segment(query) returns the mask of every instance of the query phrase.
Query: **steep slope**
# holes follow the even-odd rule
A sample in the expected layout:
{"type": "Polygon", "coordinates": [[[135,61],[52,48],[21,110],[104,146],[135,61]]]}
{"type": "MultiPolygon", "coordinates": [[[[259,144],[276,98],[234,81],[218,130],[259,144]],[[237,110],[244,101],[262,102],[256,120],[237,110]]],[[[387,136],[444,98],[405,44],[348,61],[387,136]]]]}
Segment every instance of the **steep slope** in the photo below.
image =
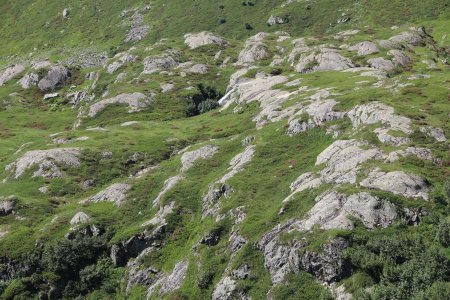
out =
{"type": "Polygon", "coordinates": [[[450,293],[450,242],[449,119],[448,10],[446,1],[389,1],[390,9],[385,9],[386,1],[224,1],[222,5],[203,1],[103,2],[56,2],[48,1],[3,1],[2,37],[5,41],[0,74],[0,295],[1,299],[123,299],[445,299],[450,293]],[[386,14],[375,19],[376,10],[386,14]]]}

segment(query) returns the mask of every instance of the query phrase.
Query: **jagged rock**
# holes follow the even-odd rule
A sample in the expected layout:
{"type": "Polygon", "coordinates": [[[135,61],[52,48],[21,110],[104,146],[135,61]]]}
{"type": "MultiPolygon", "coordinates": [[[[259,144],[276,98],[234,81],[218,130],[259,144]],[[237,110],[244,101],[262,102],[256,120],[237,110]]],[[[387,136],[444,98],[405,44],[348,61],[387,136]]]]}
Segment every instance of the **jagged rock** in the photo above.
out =
{"type": "Polygon", "coordinates": [[[208,65],[204,64],[196,64],[186,70],[187,72],[197,74],[204,74],[208,73],[209,68],[208,65]]]}
{"type": "Polygon", "coordinates": [[[373,102],[363,105],[359,105],[355,107],[346,114],[352,122],[354,128],[355,128],[363,124],[375,124],[380,122],[385,126],[393,130],[397,130],[407,134],[411,134],[413,132],[410,128],[411,121],[408,117],[400,116],[396,115],[393,108],[382,103],[378,102],[373,102]]]}
{"type": "Polygon", "coordinates": [[[236,281],[229,276],[224,276],[219,282],[216,286],[213,292],[212,296],[212,300],[230,300],[234,299],[243,300],[250,300],[249,296],[243,291],[238,288],[236,281]]]}
{"type": "Polygon", "coordinates": [[[233,271],[232,270],[232,275],[234,278],[242,280],[248,278],[250,275],[250,267],[246,264],[241,267],[233,271]]]}
{"type": "Polygon", "coordinates": [[[314,71],[322,71],[339,70],[343,70],[355,67],[351,60],[343,56],[333,49],[322,48],[318,54],[314,53],[308,54],[302,54],[297,65],[295,67],[296,72],[302,73],[314,71]]]}
{"type": "Polygon", "coordinates": [[[137,92],[129,94],[121,94],[117,96],[110,98],[102,100],[90,106],[88,113],[88,117],[95,117],[99,113],[105,109],[108,105],[115,104],[126,104],[129,108],[128,112],[130,113],[139,111],[145,108],[150,104],[152,99],[141,93],[137,92]]]}
{"type": "Polygon", "coordinates": [[[137,56],[125,52],[117,54],[117,55],[113,58],[117,60],[107,66],[107,72],[111,74],[113,73],[124,65],[130,62],[134,62],[137,58],[137,56]]]}
{"type": "Polygon", "coordinates": [[[154,282],[160,278],[160,273],[155,269],[151,267],[147,268],[142,268],[138,265],[127,266],[128,270],[129,268],[128,275],[128,281],[126,291],[127,295],[130,292],[132,287],[138,285],[146,287],[151,286],[154,282]]]}
{"type": "Polygon", "coordinates": [[[98,227],[95,225],[89,225],[85,226],[76,226],[71,228],[71,229],[65,236],[68,240],[72,240],[75,239],[78,235],[89,236],[89,237],[98,236],[104,233],[103,229],[98,227]]]}
{"type": "Polygon", "coordinates": [[[428,186],[424,180],[418,176],[414,175],[408,174],[402,171],[395,171],[387,173],[383,172],[378,169],[376,169],[369,173],[367,178],[361,181],[360,185],[372,189],[377,189],[387,191],[399,195],[410,198],[423,198],[424,200],[428,200],[428,186]]]}
{"type": "Polygon", "coordinates": [[[180,288],[186,276],[188,270],[189,262],[187,261],[182,261],[177,263],[174,268],[171,274],[164,276],[159,279],[152,285],[150,287],[147,292],[147,297],[150,298],[156,291],[159,286],[159,295],[161,296],[180,288]]]}
{"type": "Polygon", "coordinates": [[[336,238],[322,246],[322,251],[318,253],[307,251],[300,255],[299,265],[300,269],[306,270],[309,273],[313,274],[321,282],[329,284],[337,281],[343,278],[349,274],[351,265],[350,262],[343,258],[343,251],[350,245],[344,238],[336,238]]]}
{"type": "Polygon", "coordinates": [[[23,65],[17,64],[18,65],[13,65],[7,68],[0,73],[0,86],[2,86],[10,80],[21,73],[25,70],[25,67],[23,65]]]}
{"type": "Polygon", "coordinates": [[[425,127],[421,127],[419,131],[429,136],[434,138],[436,141],[441,142],[445,142],[446,140],[445,133],[444,135],[444,130],[441,128],[425,127]]]}
{"type": "Polygon", "coordinates": [[[73,108],[79,105],[81,102],[86,101],[90,101],[94,99],[95,95],[88,95],[88,94],[87,90],[80,90],[82,91],[77,91],[73,93],[69,93],[66,97],[73,108]]]}
{"type": "Polygon", "coordinates": [[[421,220],[423,217],[428,215],[430,213],[424,208],[421,207],[417,208],[404,208],[403,210],[403,214],[402,218],[406,223],[408,225],[415,226],[419,225],[421,220]]]}
{"type": "Polygon", "coordinates": [[[7,198],[0,197],[0,217],[8,215],[12,213],[15,207],[16,203],[16,198],[13,196],[9,197],[5,197],[7,198]]]}
{"type": "Polygon", "coordinates": [[[367,143],[352,139],[354,140],[338,140],[336,141],[317,156],[316,165],[317,166],[325,163],[325,168],[320,171],[321,181],[329,183],[333,182],[336,183],[355,183],[357,173],[359,170],[359,165],[368,160],[377,158],[381,156],[380,150],[376,148],[363,149],[362,146],[366,146],[367,143]]]}
{"type": "Polygon", "coordinates": [[[68,80],[71,75],[69,71],[65,67],[61,66],[57,66],[52,68],[48,71],[48,72],[46,76],[39,81],[38,86],[39,89],[44,92],[51,91],[64,84],[68,80]]]}
{"type": "Polygon", "coordinates": [[[395,206],[391,203],[373,196],[366,192],[350,195],[344,195],[332,190],[321,195],[316,198],[314,207],[309,211],[305,220],[300,221],[295,224],[295,229],[303,231],[309,231],[316,225],[323,229],[353,229],[354,225],[349,216],[360,219],[366,227],[371,229],[376,227],[380,227],[384,228],[389,226],[397,217],[395,206]]]}
{"type": "Polygon", "coordinates": [[[244,237],[240,235],[238,229],[234,230],[232,230],[229,240],[230,244],[229,248],[232,254],[236,253],[238,251],[246,244],[247,244],[248,240],[244,238],[244,237]]]}
{"type": "Polygon", "coordinates": [[[63,175],[57,164],[60,164],[71,167],[78,167],[80,164],[79,158],[80,152],[80,148],[57,148],[59,149],[39,150],[27,151],[23,156],[12,163],[6,166],[5,170],[10,171],[14,171],[14,176],[16,179],[23,175],[25,171],[37,165],[39,169],[33,173],[33,177],[53,178],[62,177],[63,175]]]}
{"type": "Polygon", "coordinates": [[[372,58],[368,60],[367,59],[367,63],[372,67],[380,70],[387,71],[393,70],[395,66],[394,64],[391,60],[387,60],[383,58],[372,58]]]}
{"type": "Polygon", "coordinates": [[[372,42],[368,41],[363,41],[365,42],[361,42],[349,48],[349,50],[353,51],[357,51],[357,54],[360,55],[368,55],[380,52],[376,44],[372,42]]]}
{"type": "Polygon", "coordinates": [[[230,186],[226,184],[222,184],[219,188],[215,188],[211,186],[208,191],[203,197],[202,201],[203,205],[203,214],[205,215],[210,214],[214,215],[218,208],[217,206],[218,202],[222,196],[225,196],[227,199],[233,191],[233,190],[230,186]]]}
{"type": "Polygon", "coordinates": [[[184,172],[188,170],[194,165],[197,160],[202,159],[208,159],[212,157],[218,152],[219,148],[215,146],[209,145],[203,147],[193,151],[186,152],[182,155],[181,160],[182,166],[181,171],[184,172]]]}
{"type": "Polygon", "coordinates": [[[212,231],[207,234],[201,239],[200,243],[203,244],[210,246],[214,246],[218,244],[220,239],[220,233],[215,231],[212,231]]]}
{"type": "Polygon", "coordinates": [[[113,184],[104,190],[101,191],[95,195],[83,201],[84,202],[93,202],[95,203],[104,201],[113,202],[114,202],[116,206],[120,206],[126,198],[126,193],[130,190],[132,186],[129,184],[119,183],[115,183],[117,184],[113,184]]]}
{"type": "Polygon", "coordinates": [[[271,26],[278,24],[284,24],[289,22],[290,21],[286,18],[278,16],[274,16],[272,14],[268,20],[267,19],[267,23],[270,27],[271,26]]]}
{"type": "Polygon", "coordinates": [[[39,78],[38,74],[33,73],[29,73],[27,74],[19,80],[18,84],[20,84],[23,89],[28,89],[34,86],[37,86],[39,79],[39,78]]]}
{"type": "Polygon", "coordinates": [[[125,41],[126,42],[134,42],[139,41],[146,37],[149,31],[149,26],[143,24],[143,17],[138,9],[131,17],[131,27],[126,36],[125,41]]]}
{"type": "Polygon", "coordinates": [[[163,55],[159,55],[145,58],[144,61],[144,69],[143,74],[152,74],[158,72],[162,70],[168,70],[174,68],[179,64],[177,60],[172,56],[167,54],[161,54],[163,55]]]}
{"type": "Polygon", "coordinates": [[[270,54],[267,45],[263,43],[259,42],[251,44],[250,44],[245,47],[240,53],[238,58],[237,65],[245,65],[257,62],[258,61],[266,59],[270,57],[270,54]]]}
{"type": "Polygon", "coordinates": [[[176,175],[171,177],[164,182],[164,184],[163,188],[156,198],[154,199],[153,203],[153,207],[156,207],[160,202],[163,196],[171,189],[180,181],[184,178],[184,177],[180,175],[176,175]]]}
{"type": "Polygon", "coordinates": [[[214,44],[215,45],[223,46],[227,45],[227,41],[224,39],[220,37],[218,37],[214,35],[210,32],[204,32],[206,31],[198,33],[192,34],[187,34],[183,37],[185,37],[185,43],[189,48],[194,49],[195,49],[202,46],[214,44]]]}
{"type": "Polygon", "coordinates": [[[72,227],[76,227],[78,225],[90,222],[91,218],[86,214],[83,212],[79,212],[75,214],[71,220],[70,223],[72,227]]]}

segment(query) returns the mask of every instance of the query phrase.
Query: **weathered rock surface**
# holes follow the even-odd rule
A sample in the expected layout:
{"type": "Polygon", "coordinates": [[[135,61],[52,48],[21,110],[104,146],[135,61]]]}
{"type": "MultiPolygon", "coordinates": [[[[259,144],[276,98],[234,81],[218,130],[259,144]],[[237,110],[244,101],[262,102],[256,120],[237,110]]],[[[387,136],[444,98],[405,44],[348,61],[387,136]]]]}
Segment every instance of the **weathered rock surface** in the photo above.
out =
{"type": "Polygon", "coordinates": [[[142,224],[142,226],[146,226],[151,225],[157,226],[166,225],[166,219],[165,221],[166,216],[172,213],[175,206],[175,202],[171,202],[167,205],[163,206],[161,206],[159,210],[152,219],[142,224]]]}
{"type": "Polygon", "coordinates": [[[196,150],[183,153],[181,160],[182,166],[181,171],[184,172],[188,170],[194,165],[197,160],[202,159],[207,159],[212,157],[218,152],[219,148],[215,146],[209,145],[203,147],[196,150]]]}
{"type": "Polygon", "coordinates": [[[273,26],[279,24],[284,24],[289,22],[289,20],[287,18],[278,16],[271,15],[267,21],[267,23],[269,26],[273,26]]]}
{"type": "Polygon", "coordinates": [[[360,219],[366,227],[371,229],[376,227],[380,227],[384,228],[390,225],[397,217],[395,206],[389,202],[373,196],[365,192],[349,195],[344,195],[333,190],[320,195],[315,200],[316,204],[308,213],[306,219],[295,224],[296,230],[309,231],[316,225],[323,229],[353,229],[354,225],[349,216],[360,219]]]}
{"type": "Polygon", "coordinates": [[[240,53],[238,58],[237,65],[246,65],[254,63],[268,58],[271,56],[269,52],[267,45],[261,42],[256,42],[258,43],[253,43],[246,46],[240,53]]]}
{"type": "Polygon", "coordinates": [[[155,207],[160,204],[160,202],[163,196],[171,189],[180,181],[184,178],[184,177],[180,175],[176,175],[167,179],[164,183],[163,189],[161,191],[158,195],[153,201],[153,207],[155,207]]]}
{"type": "Polygon", "coordinates": [[[25,70],[25,68],[23,65],[17,64],[19,65],[14,65],[9,67],[1,72],[0,73],[0,86],[2,86],[10,80],[16,76],[17,76],[25,70]]]}
{"type": "Polygon", "coordinates": [[[32,87],[37,85],[39,80],[38,74],[33,73],[29,73],[27,74],[19,80],[18,84],[20,84],[23,89],[28,89],[32,87]]]}
{"type": "Polygon", "coordinates": [[[381,153],[379,149],[375,148],[363,149],[362,146],[368,145],[364,142],[356,140],[337,140],[331,145],[318,155],[316,162],[316,166],[323,164],[325,164],[325,168],[320,171],[321,181],[329,183],[333,182],[336,183],[356,183],[356,177],[360,164],[368,160],[381,157],[381,153]]]}
{"type": "Polygon", "coordinates": [[[295,70],[300,73],[316,71],[344,70],[350,68],[355,67],[351,60],[341,55],[338,51],[333,49],[321,48],[319,53],[302,54],[297,65],[295,66],[295,70]]]}
{"type": "Polygon", "coordinates": [[[113,184],[104,190],[101,191],[95,195],[83,201],[84,202],[93,202],[95,203],[105,201],[112,202],[116,203],[114,204],[119,207],[125,200],[127,196],[127,192],[133,187],[129,184],[121,183],[115,183],[117,184],[113,184]]]}
{"type": "Polygon", "coordinates": [[[159,286],[159,290],[158,293],[160,297],[168,293],[180,288],[186,276],[189,264],[189,261],[182,261],[177,263],[174,268],[171,274],[166,275],[157,280],[154,284],[151,285],[147,292],[147,297],[151,297],[156,291],[159,286]]]}
{"type": "Polygon", "coordinates": [[[55,66],[57,67],[52,67],[48,72],[46,76],[39,81],[38,86],[39,89],[44,92],[52,91],[58,87],[64,85],[71,75],[69,71],[69,70],[62,66],[55,66]]]}
{"type": "Polygon", "coordinates": [[[420,130],[423,133],[435,139],[436,141],[441,142],[445,142],[446,140],[445,133],[444,135],[444,130],[441,128],[425,127],[421,127],[420,130]]]}
{"type": "Polygon", "coordinates": [[[189,73],[198,74],[204,74],[208,73],[209,68],[208,65],[204,64],[196,64],[191,67],[185,70],[189,73]]]}
{"type": "Polygon", "coordinates": [[[412,147],[408,147],[408,148],[401,150],[392,151],[386,156],[385,161],[390,163],[394,162],[398,160],[402,157],[416,156],[418,158],[424,160],[433,160],[433,158],[431,150],[426,148],[412,147]]]}
{"type": "Polygon", "coordinates": [[[189,48],[194,49],[195,49],[202,46],[214,44],[215,45],[224,46],[228,43],[227,42],[226,40],[220,37],[218,37],[214,35],[210,32],[202,32],[198,33],[192,34],[187,34],[183,37],[185,37],[185,43],[189,48]]]}
{"type": "Polygon", "coordinates": [[[380,52],[376,44],[370,41],[363,41],[365,42],[361,42],[349,48],[349,50],[353,51],[357,51],[357,54],[360,55],[368,55],[380,52]]]}
{"type": "Polygon", "coordinates": [[[114,58],[116,60],[110,64],[106,67],[108,73],[112,74],[113,73],[120,68],[126,64],[132,62],[136,60],[138,58],[134,55],[125,52],[117,54],[114,58]]]}
{"type": "Polygon", "coordinates": [[[77,225],[84,224],[90,222],[91,219],[86,213],[82,212],[77,212],[72,218],[70,222],[71,226],[74,227],[79,226],[77,225]]]}
{"type": "Polygon", "coordinates": [[[372,58],[367,60],[367,63],[372,67],[380,70],[387,71],[393,70],[395,66],[394,63],[390,60],[385,59],[380,57],[379,57],[377,58],[372,58]]]}
{"type": "Polygon", "coordinates": [[[16,179],[22,176],[26,170],[38,165],[38,170],[33,173],[33,177],[53,178],[62,177],[63,175],[58,166],[58,164],[64,165],[70,167],[78,167],[80,164],[79,158],[80,152],[80,148],[57,148],[59,149],[39,150],[27,151],[23,156],[5,167],[7,171],[13,171],[16,179]]]}
{"type": "Polygon", "coordinates": [[[13,197],[8,197],[6,198],[0,197],[0,217],[8,215],[12,213],[15,207],[16,203],[15,198],[13,197]]]}
{"type": "Polygon", "coordinates": [[[423,44],[424,42],[423,38],[418,34],[419,33],[408,31],[406,31],[392,37],[388,40],[396,44],[409,44],[413,46],[417,46],[423,44]]]}
{"type": "Polygon", "coordinates": [[[163,55],[159,55],[145,58],[144,61],[144,69],[143,74],[152,74],[158,72],[162,70],[168,70],[174,68],[179,64],[177,60],[173,56],[166,54],[161,54],[163,55]]]}
{"type": "Polygon", "coordinates": [[[376,169],[369,173],[368,177],[361,181],[360,185],[372,189],[377,189],[387,191],[399,195],[410,198],[423,198],[424,200],[428,200],[428,186],[426,182],[420,177],[416,175],[406,173],[402,171],[395,171],[386,173],[376,169]]]}
{"type": "Polygon", "coordinates": [[[126,94],[121,94],[114,97],[102,100],[90,106],[88,113],[88,117],[94,117],[108,106],[114,104],[123,104],[128,105],[129,109],[128,112],[130,113],[134,112],[139,111],[149,106],[151,102],[151,98],[141,93],[137,92],[136,93],[126,94]]]}
{"type": "Polygon", "coordinates": [[[213,292],[212,297],[213,300],[230,300],[234,299],[239,300],[250,300],[251,298],[242,290],[238,287],[237,283],[234,279],[229,276],[224,276],[219,282],[216,286],[213,292]]]}
{"type": "Polygon", "coordinates": [[[125,41],[126,42],[134,42],[139,41],[146,37],[149,31],[149,26],[145,25],[143,21],[143,17],[139,10],[135,11],[131,18],[131,27],[126,36],[125,41]]]}

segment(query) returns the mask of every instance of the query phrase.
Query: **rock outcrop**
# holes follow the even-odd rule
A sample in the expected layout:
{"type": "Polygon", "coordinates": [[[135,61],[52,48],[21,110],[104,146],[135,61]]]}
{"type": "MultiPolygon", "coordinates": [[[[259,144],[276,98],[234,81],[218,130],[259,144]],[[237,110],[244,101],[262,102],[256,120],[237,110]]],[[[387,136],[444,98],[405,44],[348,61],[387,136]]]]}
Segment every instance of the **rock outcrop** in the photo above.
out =
{"type": "Polygon", "coordinates": [[[192,34],[187,34],[183,37],[185,37],[185,43],[189,48],[194,49],[207,45],[214,45],[223,46],[227,45],[227,41],[225,39],[216,36],[210,32],[202,32],[198,33],[192,34]]]}
{"type": "Polygon", "coordinates": [[[28,89],[38,84],[39,78],[38,74],[33,73],[29,73],[27,74],[19,80],[18,84],[20,84],[23,89],[28,89]]]}
{"type": "Polygon", "coordinates": [[[324,48],[320,48],[318,54],[314,53],[305,53],[301,55],[298,63],[295,67],[295,70],[300,73],[319,71],[342,70],[355,67],[350,59],[343,56],[336,50],[332,49],[324,48]]]}
{"type": "Polygon", "coordinates": [[[26,68],[22,65],[18,64],[17,65],[13,65],[0,72],[0,87],[2,86],[10,80],[22,73],[25,69],[26,68]]]}
{"type": "Polygon", "coordinates": [[[39,150],[27,151],[23,156],[12,163],[6,166],[6,170],[14,172],[14,176],[16,179],[20,177],[29,169],[37,165],[38,169],[31,175],[34,177],[55,178],[64,176],[58,165],[62,165],[70,167],[78,167],[80,164],[79,158],[80,152],[80,148],[57,148],[59,149],[39,150]]]}
{"type": "Polygon", "coordinates": [[[365,41],[363,42],[358,43],[355,45],[350,47],[349,50],[353,51],[357,51],[357,54],[362,56],[363,55],[368,55],[380,52],[376,44],[370,41],[365,41]]]}
{"type": "Polygon", "coordinates": [[[8,215],[12,213],[16,205],[16,198],[12,196],[10,197],[5,197],[7,198],[0,197],[0,217],[8,215]]]}
{"type": "Polygon", "coordinates": [[[95,203],[105,201],[112,202],[118,207],[125,201],[128,191],[133,187],[129,184],[121,183],[115,183],[117,184],[113,184],[104,190],[101,191],[95,195],[81,202],[93,202],[95,203]]]}
{"type": "Polygon", "coordinates": [[[184,172],[190,169],[195,163],[197,161],[200,159],[207,159],[212,157],[219,151],[218,147],[210,145],[207,145],[196,150],[183,153],[181,157],[181,162],[182,164],[181,171],[184,172]]]}
{"type": "Polygon", "coordinates": [[[129,108],[128,112],[130,113],[139,111],[146,108],[150,105],[152,98],[141,93],[137,92],[136,93],[126,94],[121,94],[114,97],[102,100],[90,106],[89,110],[87,114],[90,117],[94,117],[102,111],[108,106],[114,104],[123,104],[128,106],[129,108]]]}
{"type": "Polygon", "coordinates": [[[360,185],[371,189],[375,189],[387,191],[397,195],[399,195],[410,198],[423,198],[424,200],[428,200],[428,186],[426,182],[420,177],[416,175],[406,173],[402,171],[395,171],[386,173],[376,169],[369,173],[368,177],[361,181],[360,185]]]}
{"type": "Polygon", "coordinates": [[[145,58],[144,61],[144,69],[143,74],[151,74],[156,73],[163,70],[168,70],[174,68],[179,64],[177,59],[172,55],[166,54],[161,54],[163,55],[159,55],[145,58]]]}
{"type": "Polygon", "coordinates": [[[66,81],[70,78],[71,74],[68,69],[62,66],[55,66],[57,67],[52,67],[48,72],[46,76],[39,81],[38,86],[39,89],[44,92],[52,91],[66,83],[66,81]]]}

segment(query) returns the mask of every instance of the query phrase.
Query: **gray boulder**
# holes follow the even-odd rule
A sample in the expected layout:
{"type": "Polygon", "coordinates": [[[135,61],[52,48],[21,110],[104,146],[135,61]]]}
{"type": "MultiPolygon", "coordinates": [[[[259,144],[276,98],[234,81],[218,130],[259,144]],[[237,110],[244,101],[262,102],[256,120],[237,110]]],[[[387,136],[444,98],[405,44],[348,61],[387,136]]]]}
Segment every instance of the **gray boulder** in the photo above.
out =
{"type": "Polygon", "coordinates": [[[0,200],[0,217],[8,215],[12,213],[16,205],[16,198],[12,196],[11,197],[7,197],[5,198],[1,197],[0,200]]]}
{"type": "Polygon", "coordinates": [[[198,33],[192,34],[187,34],[183,37],[185,37],[185,43],[189,48],[194,49],[207,45],[215,45],[224,46],[228,43],[227,42],[226,40],[220,37],[218,37],[214,35],[210,32],[202,32],[198,33]]]}
{"type": "Polygon", "coordinates": [[[368,62],[369,66],[380,70],[387,71],[393,70],[395,66],[394,64],[391,60],[387,60],[383,58],[379,57],[380,58],[372,58],[366,61],[368,62]]]}
{"type": "Polygon", "coordinates": [[[129,109],[128,112],[130,113],[139,111],[149,106],[151,102],[151,98],[139,92],[128,94],[121,94],[114,97],[102,100],[90,106],[89,110],[87,114],[90,117],[94,117],[108,106],[114,104],[121,104],[128,105],[129,109]]]}
{"type": "Polygon", "coordinates": [[[118,207],[123,203],[127,196],[128,191],[133,187],[129,184],[121,183],[115,183],[117,184],[113,184],[104,190],[101,191],[95,195],[87,199],[82,201],[83,203],[86,202],[93,202],[95,203],[104,201],[113,202],[114,202],[117,207],[118,207]]]}
{"type": "Polygon", "coordinates": [[[18,65],[13,65],[0,72],[0,86],[2,86],[10,80],[21,73],[25,70],[25,67],[23,65],[17,64],[18,65]]]}
{"type": "Polygon", "coordinates": [[[240,53],[238,58],[237,65],[246,65],[254,63],[258,61],[266,59],[270,57],[269,49],[268,49],[267,45],[261,42],[256,42],[258,43],[253,43],[246,46],[240,53]]]}
{"type": "Polygon", "coordinates": [[[336,50],[333,49],[321,48],[319,53],[302,54],[297,65],[295,66],[295,70],[300,73],[319,71],[344,70],[355,67],[350,59],[343,56],[336,50]]]}
{"type": "Polygon", "coordinates": [[[267,21],[267,23],[270,27],[271,26],[279,24],[284,24],[289,22],[289,20],[288,19],[284,17],[276,16],[271,15],[267,21]]]}
{"type": "Polygon", "coordinates": [[[420,132],[424,133],[424,134],[433,138],[437,141],[440,142],[446,142],[446,139],[444,131],[442,128],[435,128],[428,126],[430,127],[422,127],[420,128],[420,132]]]}
{"type": "Polygon", "coordinates": [[[168,70],[174,68],[179,64],[177,60],[172,56],[165,54],[161,55],[159,55],[145,58],[144,61],[144,69],[143,74],[152,74],[158,72],[162,70],[168,70]]]}
{"type": "Polygon", "coordinates": [[[50,69],[45,77],[40,80],[38,84],[38,88],[43,92],[52,91],[58,87],[63,85],[68,80],[71,75],[69,71],[65,67],[61,66],[57,66],[50,69]]]}
{"type": "Polygon", "coordinates": [[[28,89],[32,87],[37,85],[39,80],[38,74],[33,73],[29,73],[27,74],[19,80],[18,84],[20,84],[23,89],[28,89]]]}

